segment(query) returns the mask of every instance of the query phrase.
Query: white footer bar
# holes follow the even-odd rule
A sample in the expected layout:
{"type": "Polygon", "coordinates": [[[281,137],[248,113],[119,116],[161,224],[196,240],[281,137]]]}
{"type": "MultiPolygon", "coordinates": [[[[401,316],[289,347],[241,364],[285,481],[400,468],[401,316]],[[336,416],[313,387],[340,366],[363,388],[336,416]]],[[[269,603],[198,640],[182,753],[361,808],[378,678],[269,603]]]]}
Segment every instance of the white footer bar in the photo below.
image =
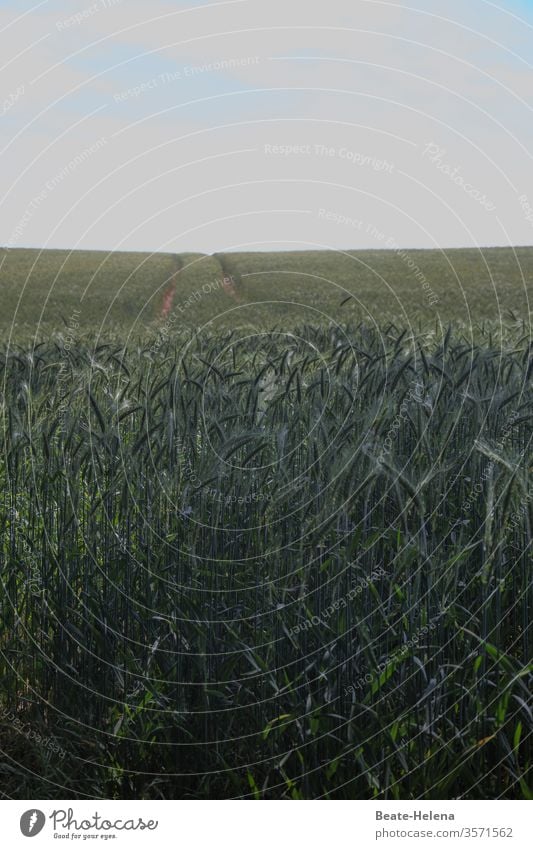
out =
{"type": "Polygon", "coordinates": [[[262,803],[247,801],[34,801],[0,801],[1,841],[6,848],[25,846],[42,847],[68,845],[127,847],[207,849],[359,849],[370,847],[436,847],[508,849],[529,849],[533,848],[532,803],[517,801],[437,801],[433,802],[303,801],[274,801],[262,803]]]}

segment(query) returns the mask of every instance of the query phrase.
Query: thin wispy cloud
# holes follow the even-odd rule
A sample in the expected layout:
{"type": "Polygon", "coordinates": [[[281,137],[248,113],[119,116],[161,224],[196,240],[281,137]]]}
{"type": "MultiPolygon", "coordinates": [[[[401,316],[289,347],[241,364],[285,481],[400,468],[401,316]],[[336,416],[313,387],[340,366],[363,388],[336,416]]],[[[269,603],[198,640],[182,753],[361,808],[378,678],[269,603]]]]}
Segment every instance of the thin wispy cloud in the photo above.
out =
{"type": "Polygon", "coordinates": [[[432,2],[420,9],[403,2],[333,0],[326,5],[246,0],[212,3],[145,3],[138,0],[40,3],[0,2],[1,81],[5,99],[0,108],[2,133],[0,143],[4,190],[0,205],[0,242],[16,246],[191,250],[214,251],[250,246],[380,247],[372,233],[376,227],[403,246],[418,247],[531,243],[532,228],[523,211],[528,198],[533,204],[533,173],[529,143],[533,121],[532,3],[432,2]],[[357,217],[365,226],[353,232],[333,223],[335,215],[357,217]],[[80,164],[47,193],[46,186],[62,169],[81,158],[80,164]],[[45,192],[29,220],[25,212],[45,192]],[[375,168],[369,161],[390,163],[391,168],[375,168]]]}

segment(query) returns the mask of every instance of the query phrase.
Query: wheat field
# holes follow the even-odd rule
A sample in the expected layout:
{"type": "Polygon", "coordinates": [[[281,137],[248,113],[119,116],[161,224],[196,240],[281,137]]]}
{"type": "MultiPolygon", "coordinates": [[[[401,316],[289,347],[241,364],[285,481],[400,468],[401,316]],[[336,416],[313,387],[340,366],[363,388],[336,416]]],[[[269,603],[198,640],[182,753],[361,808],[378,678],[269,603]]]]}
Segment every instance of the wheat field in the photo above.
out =
{"type": "Polygon", "coordinates": [[[533,724],[531,710],[532,358],[526,322],[480,323],[474,338],[456,326],[415,331],[392,322],[302,323],[291,328],[207,327],[201,334],[184,326],[138,336],[87,333],[74,314],[67,329],[44,338],[5,341],[0,357],[2,430],[0,575],[2,587],[0,734],[3,793],[15,798],[332,798],[532,798],[529,781],[533,724]]]}

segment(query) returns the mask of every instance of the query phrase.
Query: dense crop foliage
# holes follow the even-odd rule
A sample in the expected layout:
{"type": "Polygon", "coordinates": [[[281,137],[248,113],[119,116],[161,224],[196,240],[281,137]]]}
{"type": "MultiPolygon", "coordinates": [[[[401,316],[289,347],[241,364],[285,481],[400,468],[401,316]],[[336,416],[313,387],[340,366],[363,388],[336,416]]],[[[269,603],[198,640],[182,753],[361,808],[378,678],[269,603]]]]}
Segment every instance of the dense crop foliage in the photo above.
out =
{"type": "Polygon", "coordinates": [[[0,250],[0,287],[2,294],[0,330],[12,328],[17,338],[24,332],[36,334],[61,329],[72,312],[79,309],[85,329],[117,326],[143,332],[161,317],[167,299],[183,325],[197,327],[215,318],[227,327],[234,327],[236,305],[248,305],[248,320],[271,328],[274,323],[293,328],[295,306],[307,308],[306,319],[315,323],[322,313],[336,320],[346,320],[347,310],[354,320],[372,321],[376,315],[420,327],[440,316],[442,320],[459,320],[467,324],[485,319],[498,320],[512,312],[527,319],[532,309],[527,295],[533,281],[533,247],[478,250],[407,250],[270,252],[215,254],[157,254],[73,251],[0,250]],[[235,297],[212,285],[228,274],[235,280],[235,297]],[[211,287],[210,296],[197,299],[193,310],[187,308],[188,299],[204,292],[211,287]],[[268,317],[263,308],[253,306],[259,302],[268,302],[268,317]],[[354,296],[347,305],[341,303],[350,295],[354,296]],[[294,304],[288,314],[287,304],[294,304]]]}
{"type": "MultiPolygon", "coordinates": [[[[483,319],[499,320],[502,314],[512,311],[526,318],[531,312],[530,294],[533,277],[533,248],[483,248],[485,249],[413,250],[306,251],[229,253],[224,256],[226,269],[239,281],[243,297],[250,300],[276,298],[281,294],[303,304],[309,304],[339,318],[339,304],[348,293],[354,296],[349,308],[355,315],[367,321],[378,315],[417,326],[434,320],[436,314],[445,320],[461,320],[467,324],[483,319]]],[[[279,304],[277,311],[280,321],[284,316],[284,304],[279,304]]]]}
{"type": "Polygon", "coordinates": [[[61,328],[75,308],[82,311],[85,324],[96,327],[101,323],[118,322],[129,325],[138,317],[145,320],[153,318],[155,310],[151,297],[161,300],[162,293],[176,267],[172,256],[167,254],[144,254],[49,250],[45,251],[16,249],[0,252],[0,283],[2,294],[2,307],[0,322],[1,328],[12,328],[16,336],[26,330],[40,333],[40,328],[61,328]]]}
{"type": "MultiPolygon", "coordinates": [[[[199,254],[182,255],[88,251],[30,250],[16,249],[7,251],[0,249],[0,289],[2,293],[2,309],[0,313],[0,331],[11,331],[16,339],[25,334],[38,334],[63,329],[72,313],[78,311],[84,327],[97,331],[102,327],[118,326],[142,331],[160,319],[167,293],[171,293],[171,301],[179,304],[204,284],[222,278],[222,268],[215,258],[199,254]]],[[[221,308],[214,295],[206,306],[205,320],[211,317],[213,309],[221,308]]],[[[191,319],[185,312],[182,319],[191,319]]]]}
{"type": "Polygon", "coordinates": [[[531,348],[519,327],[500,345],[482,331],[476,344],[454,333],[416,338],[392,326],[302,326],[293,332],[174,334],[156,346],[110,340],[66,346],[60,339],[4,350],[0,360],[2,416],[1,505],[1,772],[4,793],[20,798],[111,797],[394,798],[527,797],[533,723],[528,703],[532,678],[530,620],[532,496],[531,479],[531,348]]]}

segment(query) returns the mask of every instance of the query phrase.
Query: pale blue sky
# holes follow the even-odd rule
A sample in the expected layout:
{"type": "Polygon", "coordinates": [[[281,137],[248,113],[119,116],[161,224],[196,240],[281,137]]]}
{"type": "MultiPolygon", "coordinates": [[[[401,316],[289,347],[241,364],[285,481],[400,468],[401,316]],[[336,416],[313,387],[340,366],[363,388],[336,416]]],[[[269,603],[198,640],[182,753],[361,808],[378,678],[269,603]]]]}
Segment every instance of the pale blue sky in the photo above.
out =
{"type": "Polygon", "coordinates": [[[533,2],[488,3],[483,0],[432,0],[417,4],[379,0],[336,0],[316,5],[304,0],[229,0],[223,3],[121,0],[0,0],[0,154],[4,191],[0,204],[0,243],[16,246],[157,250],[202,250],[383,247],[372,233],[377,230],[405,247],[422,247],[532,243],[533,229],[527,210],[533,199],[531,139],[533,127],[533,2]],[[358,220],[357,228],[342,219],[358,220]]]}

